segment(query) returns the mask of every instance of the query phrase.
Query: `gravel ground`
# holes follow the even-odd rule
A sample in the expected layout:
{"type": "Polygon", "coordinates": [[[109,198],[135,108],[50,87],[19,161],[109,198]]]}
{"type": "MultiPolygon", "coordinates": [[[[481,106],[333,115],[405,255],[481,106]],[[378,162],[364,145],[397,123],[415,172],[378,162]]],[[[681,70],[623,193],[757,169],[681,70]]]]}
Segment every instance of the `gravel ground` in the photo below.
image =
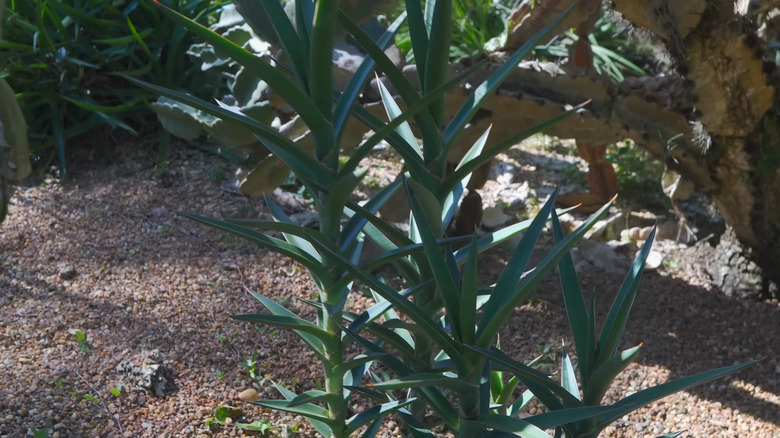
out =
{"type": "MultiPolygon", "coordinates": [[[[177,209],[218,218],[267,214],[261,201],[223,192],[215,180],[226,164],[188,148],[174,151],[167,172],[156,176],[151,147],[126,145],[113,151],[122,163],[106,164],[83,159],[71,165],[69,182],[64,188],[53,179],[18,190],[8,219],[0,231],[0,437],[30,437],[32,428],[50,428],[52,437],[113,437],[244,436],[233,424],[207,431],[205,424],[220,404],[240,407],[245,421],[268,420],[277,434],[298,430],[300,436],[314,436],[302,418],[270,412],[240,401],[237,394],[254,386],[264,397],[275,397],[269,379],[300,390],[311,389],[320,375],[314,356],[289,332],[258,328],[232,320],[229,315],[259,310],[246,288],[270,295],[301,315],[312,316],[309,308],[300,302],[314,291],[304,272],[290,261],[176,216],[177,209]],[[137,387],[142,370],[152,370],[152,383],[142,383],[153,392],[137,387]],[[255,351],[255,380],[243,364],[255,351]]],[[[614,400],[668,379],[762,357],[761,363],[739,374],[663,400],[622,419],[604,432],[605,437],[639,437],[686,430],[685,437],[780,437],[780,306],[775,302],[740,302],[704,287],[692,286],[672,274],[646,273],[624,336],[624,346],[645,344],[639,361],[619,376],[607,397],[614,400]]],[[[557,284],[552,279],[541,286],[535,300],[520,307],[502,332],[502,343],[514,357],[528,359],[547,349],[550,366],[562,340],[572,345],[557,284]]],[[[582,273],[583,292],[595,295],[602,316],[623,278],[592,269],[582,273]]],[[[506,254],[500,250],[485,255],[482,265],[492,267],[505,265],[506,254]]],[[[382,434],[397,437],[399,429],[390,421],[382,434]]]]}

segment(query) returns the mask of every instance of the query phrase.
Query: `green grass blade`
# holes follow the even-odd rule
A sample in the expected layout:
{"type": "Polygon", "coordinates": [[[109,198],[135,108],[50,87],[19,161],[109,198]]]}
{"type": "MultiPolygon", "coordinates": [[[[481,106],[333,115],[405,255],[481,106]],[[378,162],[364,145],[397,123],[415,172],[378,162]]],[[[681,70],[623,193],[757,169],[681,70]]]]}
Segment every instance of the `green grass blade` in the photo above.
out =
{"type": "MultiPolygon", "coordinates": [[[[148,60],[153,63],[157,68],[161,64],[151,61],[156,59],[155,58],[152,52],[149,48],[144,39],[138,31],[129,16],[126,19],[127,25],[130,30],[132,35],[137,43],[141,46],[142,50],[146,55],[148,60]]],[[[162,73],[159,71],[158,75],[162,73]]]]}
{"type": "MultiPolygon", "coordinates": [[[[566,310],[578,357],[578,364],[583,388],[587,388],[594,362],[595,348],[595,335],[592,320],[593,316],[588,314],[588,309],[584,300],[571,254],[567,253],[560,260],[558,266],[560,279],[566,310]]],[[[564,232],[559,220],[557,212],[552,211],[552,226],[555,242],[561,242],[565,237],[564,232]]]]}
{"type": "MultiPolygon", "coordinates": [[[[65,16],[65,18],[60,17],[57,11],[50,7],[51,3],[42,3],[42,14],[43,16],[40,22],[41,33],[46,35],[49,40],[53,42],[50,36],[46,32],[46,28],[43,22],[43,17],[48,18],[51,24],[53,25],[57,32],[57,36],[63,40],[65,46],[69,47],[73,45],[72,39],[70,35],[67,31],[64,25],[65,19],[71,19],[71,17],[65,16]]],[[[58,41],[59,44],[62,41],[58,41]]]]}
{"type": "Polygon", "coordinates": [[[92,116],[102,120],[105,124],[111,127],[118,128],[122,129],[134,135],[138,135],[138,133],[131,127],[122,121],[116,118],[102,112],[93,112],[92,116]]]}
{"type": "Polygon", "coordinates": [[[516,67],[522,58],[528,54],[542,37],[543,37],[552,29],[573,9],[574,5],[572,5],[564,12],[538,33],[531,38],[516,51],[498,70],[475,89],[474,92],[448,124],[444,132],[445,152],[449,149],[473,116],[483,104],[486,99],[493,94],[493,93],[503,81],[516,67]]]}
{"type": "MultiPolygon", "coordinates": [[[[136,36],[132,34],[131,35],[121,36],[123,37],[101,38],[93,40],[95,43],[116,46],[126,46],[138,40],[136,36]]],[[[146,28],[139,32],[137,32],[137,36],[142,39],[153,35],[155,31],[151,28],[146,28]]]]}
{"type": "Polygon", "coordinates": [[[640,252],[637,256],[612,305],[605,321],[598,343],[598,357],[596,357],[596,367],[610,360],[616,351],[623,333],[627,320],[637,292],[646,260],[652,246],[656,231],[654,227],[640,252]]]}

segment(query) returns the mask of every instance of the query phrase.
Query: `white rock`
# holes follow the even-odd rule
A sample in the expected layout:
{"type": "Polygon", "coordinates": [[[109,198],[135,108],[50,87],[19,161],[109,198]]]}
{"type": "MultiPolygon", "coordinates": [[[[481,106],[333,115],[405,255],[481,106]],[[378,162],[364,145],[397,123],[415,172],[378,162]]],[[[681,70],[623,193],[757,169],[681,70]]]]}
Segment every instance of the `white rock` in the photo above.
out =
{"type": "Polygon", "coordinates": [[[494,207],[489,207],[483,210],[482,225],[488,228],[497,228],[507,223],[511,218],[511,216],[504,213],[502,206],[492,206],[494,207]]]}
{"type": "Polygon", "coordinates": [[[664,259],[662,254],[657,251],[651,250],[649,253],[645,263],[645,269],[649,271],[655,270],[659,268],[662,264],[664,259]]]}

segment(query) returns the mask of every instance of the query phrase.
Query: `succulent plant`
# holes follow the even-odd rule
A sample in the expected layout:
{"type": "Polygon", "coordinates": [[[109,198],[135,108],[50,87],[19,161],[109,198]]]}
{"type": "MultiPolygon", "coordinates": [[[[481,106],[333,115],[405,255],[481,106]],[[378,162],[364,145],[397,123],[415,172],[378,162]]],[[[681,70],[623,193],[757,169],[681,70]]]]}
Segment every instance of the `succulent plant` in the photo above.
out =
{"type": "MultiPolygon", "coordinates": [[[[11,184],[21,181],[28,176],[31,171],[31,167],[29,159],[29,148],[27,138],[27,127],[24,117],[16,99],[14,92],[4,79],[0,78],[0,224],[6,217],[12,191],[11,184]]],[[[0,15],[5,9],[5,0],[0,0],[0,15]]],[[[0,37],[2,34],[2,20],[0,20],[0,37]]]]}

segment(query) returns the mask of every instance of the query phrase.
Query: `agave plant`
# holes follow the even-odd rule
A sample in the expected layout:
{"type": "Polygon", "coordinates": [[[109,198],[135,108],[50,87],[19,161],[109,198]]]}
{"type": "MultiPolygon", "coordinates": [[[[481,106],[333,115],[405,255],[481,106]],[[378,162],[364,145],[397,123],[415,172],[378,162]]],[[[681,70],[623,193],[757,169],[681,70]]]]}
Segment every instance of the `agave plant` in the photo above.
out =
{"type": "MultiPolygon", "coordinates": [[[[8,207],[12,193],[11,184],[22,180],[28,176],[31,170],[29,158],[29,149],[27,139],[27,127],[26,122],[18,103],[14,92],[4,79],[0,77],[0,223],[2,223],[7,215],[8,207]]],[[[0,0],[0,40],[2,40],[2,15],[5,9],[5,0],[0,0]]]]}
{"type": "MultiPolygon", "coordinates": [[[[339,8],[356,2],[297,0],[292,2],[236,0],[238,8],[257,35],[272,28],[286,61],[272,64],[243,47],[167,8],[163,11],[280,95],[305,123],[308,133],[294,141],[270,126],[224,104],[211,104],[184,93],[135,80],[141,86],[250,131],[279,161],[290,167],[310,194],[319,219],[318,229],[295,225],[269,197],[265,199],[274,220],[225,221],[188,214],[184,216],[245,238],[297,261],[307,269],[316,288],[317,299],[307,302],[317,310],[316,321],[305,320],[262,294],[252,294],[270,312],[235,315],[239,319],[291,329],[299,335],[321,362],[325,388],[296,394],[277,385],[283,399],[256,401],[259,405],[303,415],[324,436],[346,437],[364,427],[364,436],[375,436],[387,414],[396,412],[406,421],[410,435],[434,436],[431,428],[439,423],[461,437],[502,436],[548,437],[545,429],[560,428],[570,434],[580,433],[580,423],[600,425],[617,407],[573,402],[574,395],[552,391],[549,377],[502,361],[494,348],[498,331],[513,309],[551,269],[561,263],[580,238],[610,207],[606,206],[573,233],[561,239],[540,264],[526,272],[533,248],[549,219],[557,229],[553,195],[534,220],[517,224],[483,237],[448,237],[446,232],[472,171],[519,141],[547,126],[538,126],[518,133],[489,151],[482,151],[489,132],[476,141],[451,174],[447,172],[446,157],[481,104],[543,35],[531,39],[485,82],[473,85],[474,93],[450,118],[445,116],[445,93],[483,65],[479,63],[450,78],[449,51],[452,21],[452,1],[405,1],[406,10],[376,42],[339,8]],[[359,164],[381,140],[387,141],[403,159],[409,174],[386,187],[364,205],[356,204],[351,195],[367,171],[359,164]],[[493,287],[481,287],[477,274],[478,254],[520,232],[525,234],[499,281],[493,287]],[[333,46],[344,31],[368,54],[343,91],[333,90],[333,46]],[[520,420],[509,403],[513,390],[498,384],[498,373],[508,371],[552,409],[549,413],[520,420]],[[404,18],[408,20],[416,67],[416,80],[411,82],[383,51],[404,18]],[[403,187],[411,207],[410,232],[406,235],[374,215],[392,194],[403,187]],[[384,76],[377,84],[386,116],[381,119],[356,103],[373,70],[384,76]],[[361,314],[350,313],[346,303],[357,281],[374,295],[376,304],[361,314]],[[355,118],[375,132],[361,144],[345,144],[344,130],[355,118]],[[405,282],[404,290],[396,290],[372,275],[374,268],[391,264],[405,282]],[[360,396],[375,400],[376,405],[351,416],[352,398],[360,396]],[[394,379],[382,380],[370,368],[378,360],[395,374],[394,379]],[[367,259],[360,258],[366,238],[380,249],[380,255],[367,259]],[[365,354],[349,355],[348,348],[356,342],[365,349],[365,354]],[[432,423],[424,417],[429,408],[436,412],[432,423]],[[396,389],[407,389],[403,398],[394,397],[396,389]],[[393,85],[394,95],[383,83],[384,78],[393,85]],[[554,393],[546,399],[542,388],[554,393]]],[[[548,122],[552,123],[578,109],[580,105],[548,122]]]]}

